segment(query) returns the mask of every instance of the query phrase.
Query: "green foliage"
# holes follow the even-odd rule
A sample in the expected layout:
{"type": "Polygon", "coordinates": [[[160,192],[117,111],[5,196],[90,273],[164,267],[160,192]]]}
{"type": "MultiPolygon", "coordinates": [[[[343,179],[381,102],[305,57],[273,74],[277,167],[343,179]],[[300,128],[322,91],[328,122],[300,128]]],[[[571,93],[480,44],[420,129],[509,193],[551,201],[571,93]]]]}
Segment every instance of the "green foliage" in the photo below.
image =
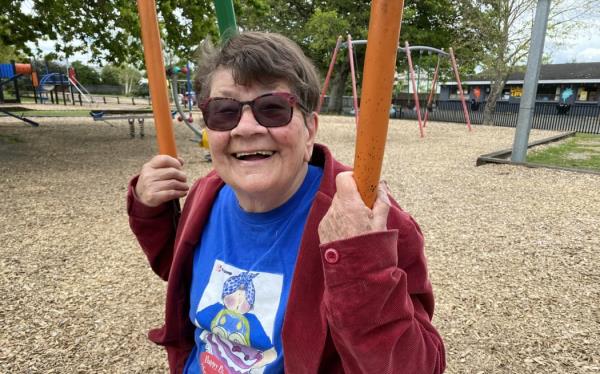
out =
{"type": "Polygon", "coordinates": [[[336,44],[338,35],[345,35],[350,28],[350,24],[348,20],[344,19],[338,15],[337,11],[333,10],[323,12],[318,8],[309,19],[303,31],[303,41],[306,46],[308,54],[316,63],[323,67],[327,66],[331,59],[331,55],[336,44]]]}
{"type": "Polygon", "coordinates": [[[118,85],[122,86],[125,94],[128,95],[135,93],[138,88],[139,83],[142,77],[142,75],[137,69],[132,66],[126,65],[121,66],[109,65],[105,65],[101,71],[102,84],[113,85],[118,85]]]}
{"type": "Polygon", "coordinates": [[[120,79],[120,69],[117,67],[113,65],[105,65],[102,69],[100,74],[101,76],[102,83],[108,85],[119,85],[121,84],[120,79]]]}
{"type": "Polygon", "coordinates": [[[124,93],[127,95],[134,94],[138,92],[140,88],[139,83],[143,75],[136,69],[132,66],[122,66],[119,71],[119,81],[124,88],[124,93]]]}
{"type": "MultiPolygon", "coordinates": [[[[14,46],[16,50],[28,55],[34,53],[25,43],[43,40],[63,40],[56,44],[56,59],[70,58],[75,52],[90,52],[95,62],[104,61],[118,65],[128,63],[138,67],[143,67],[143,52],[140,37],[140,27],[136,2],[129,0],[110,0],[96,1],[74,0],[0,0],[3,12],[0,16],[0,43],[14,46]]],[[[173,55],[184,61],[189,60],[200,41],[209,35],[214,39],[218,39],[218,30],[211,0],[156,0],[162,35],[166,49],[173,55]]],[[[249,18],[265,9],[265,2],[261,0],[236,1],[236,12],[242,8],[249,18]]]]}
{"type": "Polygon", "coordinates": [[[13,46],[7,45],[2,44],[2,41],[0,41],[0,63],[7,63],[12,60],[16,61],[17,63],[22,62],[27,62],[27,57],[17,52],[13,46]]]}
{"type": "Polygon", "coordinates": [[[556,166],[600,171],[600,136],[591,134],[579,133],[558,145],[550,146],[539,151],[533,151],[527,157],[527,161],[531,163],[556,166]]]}
{"type": "MultiPolygon", "coordinates": [[[[264,0],[268,5],[265,15],[258,19],[242,15],[239,24],[246,29],[265,30],[282,33],[299,43],[307,55],[315,61],[323,76],[327,70],[338,35],[342,35],[346,42],[346,35],[351,33],[353,40],[367,39],[371,2],[364,0],[353,1],[343,0],[315,1],[285,0],[264,0]]],[[[399,45],[403,46],[406,39],[413,45],[426,45],[445,50],[454,45],[456,39],[475,39],[472,30],[464,26],[454,0],[407,0],[405,4],[399,45]]],[[[472,72],[476,64],[476,57],[473,51],[477,50],[476,45],[463,45],[456,48],[456,55],[461,57],[460,63],[466,72],[472,72]]],[[[357,68],[360,73],[364,60],[366,49],[363,45],[354,49],[356,56],[357,68]]],[[[348,66],[347,49],[342,49],[338,57],[338,65],[334,71],[338,72],[348,66]]],[[[424,55],[419,62],[433,70],[437,61],[436,57],[424,55]]],[[[408,65],[403,54],[398,54],[398,70],[402,71],[408,65]]],[[[349,90],[348,84],[345,90],[349,90]]]]}
{"type": "Polygon", "coordinates": [[[57,62],[55,60],[51,59],[46,60],[42,59],[43,60],[34,60],[32,63],[33,68],[40,74],[43,75],[49,73],[67,73],[67,69],[65,65],[57,62]]]}
{"type": "Polygon", "coordinates": [[[101,76],[95,69],[82,63],[78,61],[74,61],[71,66],[75,69],[76,75],[77,80],[83,85],[96,85],[101,84],[102,81],[101,76]]]}

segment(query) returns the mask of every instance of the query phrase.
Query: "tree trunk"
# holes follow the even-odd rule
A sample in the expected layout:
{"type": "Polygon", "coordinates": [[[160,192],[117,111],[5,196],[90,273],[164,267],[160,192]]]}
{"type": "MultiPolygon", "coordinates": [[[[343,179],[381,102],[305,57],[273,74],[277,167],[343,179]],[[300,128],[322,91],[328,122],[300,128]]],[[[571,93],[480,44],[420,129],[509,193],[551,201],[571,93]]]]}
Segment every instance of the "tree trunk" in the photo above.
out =
{"type": "Polygon", "coordinates": [[[345,90],[346,82],[348,78],[350,71],[349,64],[347,60],[342,58],[342,60],[335,69],[338,73],[334,76],[331,82],[330,97],[327,109],[328,113],[336,113],[341,114],[343,107],[343,97],[345,90]]]}
{"type": "Polygon", "coordinates": [[[497,100],[501,97],[502,92],[506,82],[506,77],[497,77],[491,81],[490,93],[486,99],[486,103],[484,113],[483,125],[491,126],[495,124],[493,119],[495,112],[497,100]]]}

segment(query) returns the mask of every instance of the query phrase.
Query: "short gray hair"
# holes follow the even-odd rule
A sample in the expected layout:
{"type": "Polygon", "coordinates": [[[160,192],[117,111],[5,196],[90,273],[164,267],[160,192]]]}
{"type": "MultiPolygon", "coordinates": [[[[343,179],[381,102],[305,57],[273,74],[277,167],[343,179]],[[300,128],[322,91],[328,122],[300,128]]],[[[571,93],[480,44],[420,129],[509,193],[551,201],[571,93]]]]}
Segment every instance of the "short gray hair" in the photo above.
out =
{"type": "Polygon", "coordinates": [[[315,66],[295,42],[284,36],[276,33],[256,32],[243,32],[233,36],[221,46],[217,48],[208,40],[202,43],[199,48],[198,66],[194,83],[194,87],[200,98],[208,97],[212,83],[212,77],[215,71],[221,67],[231,69],[235,83],[240,85],[249,86],[256,83],[268,85],[278,81],[283,81],[289,85],[292,91],[306,108],[311,112],[315,110],[318,104],[320,93],[320,81],[315,66]]]}

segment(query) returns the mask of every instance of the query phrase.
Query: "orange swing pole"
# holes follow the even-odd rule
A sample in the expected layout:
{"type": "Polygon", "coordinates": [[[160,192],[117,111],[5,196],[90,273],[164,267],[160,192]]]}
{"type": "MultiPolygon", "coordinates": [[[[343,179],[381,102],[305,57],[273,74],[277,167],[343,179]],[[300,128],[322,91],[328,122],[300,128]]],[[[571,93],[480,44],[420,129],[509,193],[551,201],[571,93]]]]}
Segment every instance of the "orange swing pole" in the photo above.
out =
{"type": "Polygon", "coordinates": [[[152,100],[152,105],[159,153],[177,157],[175,141],[172,125],[172,119],[170,110],[166,79],[166,74],[163,60],[157,16],[155,0],[138,0],[137,3],[141,26],[141,33],[150,93],[152,100]]]}
{"type": "Polygon", "coordinates": [[[372,0],[367,45],[362,90],[361,109],[359,113],[359,122],[355,152],[354,171],[354,177],[360,194],[366,206],[372,207],[377,196],[377,189],[380,177],[388,126],[394,76],[404,0],[372,0]]]}

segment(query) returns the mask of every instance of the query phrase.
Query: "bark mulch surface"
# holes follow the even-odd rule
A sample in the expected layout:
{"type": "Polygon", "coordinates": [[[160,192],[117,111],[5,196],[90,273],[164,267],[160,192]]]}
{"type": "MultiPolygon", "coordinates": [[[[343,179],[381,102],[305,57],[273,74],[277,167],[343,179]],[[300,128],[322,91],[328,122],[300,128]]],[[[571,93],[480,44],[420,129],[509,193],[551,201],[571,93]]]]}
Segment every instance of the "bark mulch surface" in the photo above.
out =
{"type": "MultiPolygon", "coordinates": [[[[424,232],[431,279],[436,297],[435,323],[445,340],[449,373],[600,373],[600,176],[553,170],[500,165],[474,166],[477,156],[512,146],[514,129],[476,126],[470,134],[462,124],[428,123],[425,139],[419,138],[416,122],[391,120],[382,176],[401,205],[416,218],[424,232]]],[[[127,121],[115,121],[113,126],[86,118],[37,118],[41,126],[35,129],[11,118],[0,118],[0,317],[0,373],[166,373],[166,354],[146,339],[146,330],[162,323],[165,284],[153,274],[128,227],[125,204],[126,183],[157,150],[152,122],[146,121],[146,138],[130,139],[127,121]]],[[[323,117],[320,123],[318,141],[328,144],[340,161],[353,163],[355,127],[352,117],[323,117]]],[[[191,180],[196,179],[211,168],[203,159],[203,150],[189,140],[194,134],[176,123],[177,146],[191,180]]],[[[557,133],[532,130],[531,142],[557,133]]]]}

